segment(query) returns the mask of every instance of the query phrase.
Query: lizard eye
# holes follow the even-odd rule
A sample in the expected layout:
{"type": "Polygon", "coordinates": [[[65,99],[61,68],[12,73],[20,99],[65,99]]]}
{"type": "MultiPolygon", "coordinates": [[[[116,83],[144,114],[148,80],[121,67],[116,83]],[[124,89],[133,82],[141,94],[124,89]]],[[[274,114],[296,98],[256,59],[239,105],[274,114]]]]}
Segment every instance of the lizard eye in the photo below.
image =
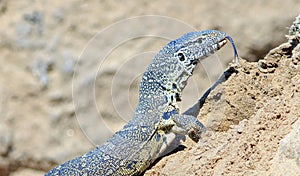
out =
{"type": "Polygon", "coordinates": [[[195,41],[200,44],[201,44],[203,39],[201,38],[199,38],[195,41]]]}
{"type": "Polygon", "coordinates": [[[184,61],[185,59],[185,57],[183,53],[178,53],[178,57],[180,61],[184,61]]]}

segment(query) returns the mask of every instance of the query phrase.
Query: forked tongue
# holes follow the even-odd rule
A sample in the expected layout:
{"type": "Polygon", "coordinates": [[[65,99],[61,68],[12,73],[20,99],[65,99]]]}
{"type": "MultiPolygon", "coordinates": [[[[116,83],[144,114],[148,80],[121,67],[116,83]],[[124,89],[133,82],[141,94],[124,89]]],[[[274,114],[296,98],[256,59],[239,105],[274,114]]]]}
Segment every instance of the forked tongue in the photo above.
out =
{"type": "Polygon", "coordinates": [[[234,56],[233,63],[236,64],[240,64],[239,58],[236,47],[233,40],[230,36],[227,36],[224,38],[228,39],[228,42],[229,40],[232,45],[234,52],[234,56]]]}

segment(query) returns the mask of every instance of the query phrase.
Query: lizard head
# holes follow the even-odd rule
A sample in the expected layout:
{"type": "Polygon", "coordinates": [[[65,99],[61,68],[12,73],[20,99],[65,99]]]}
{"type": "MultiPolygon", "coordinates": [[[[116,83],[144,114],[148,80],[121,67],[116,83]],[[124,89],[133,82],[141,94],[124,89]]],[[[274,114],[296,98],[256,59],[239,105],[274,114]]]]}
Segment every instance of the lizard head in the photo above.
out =
{"type": "Polygon", "coordinates": [[[168,79],[172,80],[172,84],[174,88],[174,82],[177,86],[175,87],[181,91],[186,85],[187,80],[192,74],[195,67],[199,62],[200,60],[205,58],[214,53],[222,47],[229,41],[231,42],[234,49],[235,57],[237,57],[237,53],[232,39],[225,32],[221,32],[216,30],[205,30],[207,31],[195,32],[191,32],[186,34],[179,38],[168,43],[161,51],[164,56],[164,61],[161,62],[167,62],[170,67],[171,64],[173,69],[167,68],[163,71],[168,74],[168,79]]]}
{"type": "Polygon", "coordinates": [[[173,57],[178,63],[178,64],[182,66],[183,71],[187,72],[188,74],[192,74],[194,68],[200,60],[205,58],[214,53],[227,43],[226,37],[227,35],[226,33],[214,30],[206,30],[208,31],[195,32],[191,32],[184,35],[180,38],[173,41],[169,43],[169,45],[173,45],[174,49],[173,57]]]}
{"type": "MultiPolygon", "coordinates": [[[[149,94],[151,88],[158,86],[164,93],[168,92],[171,96],[175,95],[175,99],[179,101],[181,92],[185,87],[187,83],[188,78],[192,75],[194,69],[201,59],[203,59],[214,53],[222,47],[230,40],[234,50],[234,58],[236,62],[238,58],[236,49],[234,44],[232,38],[225,33],[215,30],[205,30],[207,31],[195,32],[191,32],[186,34],[179,38],[168,43],[155,57],[152,62],[148,67],[142,78],[141,87],[142,87],[141,92],[145,91],[149,94]]],[[[153,93],[156,94],[159,92],[155,89],[153,89],[153,93]]]]}

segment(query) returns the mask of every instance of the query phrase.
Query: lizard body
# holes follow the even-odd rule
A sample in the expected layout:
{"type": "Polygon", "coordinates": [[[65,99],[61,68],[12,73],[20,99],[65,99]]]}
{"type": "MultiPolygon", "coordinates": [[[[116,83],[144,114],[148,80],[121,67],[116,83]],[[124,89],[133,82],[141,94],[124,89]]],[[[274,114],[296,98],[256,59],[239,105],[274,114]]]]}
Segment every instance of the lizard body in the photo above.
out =
{"type": "Polygon", "coordinates": [[[200,107],[180,115],[177,101],[181,101],[181,92],[185,88],[188,79],[192,74],[195,67],[200,60],[215,52],[227,43],[227,39],[231,42],[234,48],[235,58],[237,58],[237,53],[232,40],[226,33],[214,30],[208,30],[200,32],[191,32],[184,35],[180,38],[170,42],[156,55],[152,62],[144,73],[140,84],[139,101],[133,117],[123,129],[117,132],[105,143],[86,154],[64,163],[54,168],[47,173],[46,176],[55,175],[136,175],[140,174],[152,164],[158,157],[162,156],[177,147],[180,140],[184,138],[184,135],[189,135],[190,138],[197,142],[201,134],[205,129],[201,122],[196,118],[200,107]]]}

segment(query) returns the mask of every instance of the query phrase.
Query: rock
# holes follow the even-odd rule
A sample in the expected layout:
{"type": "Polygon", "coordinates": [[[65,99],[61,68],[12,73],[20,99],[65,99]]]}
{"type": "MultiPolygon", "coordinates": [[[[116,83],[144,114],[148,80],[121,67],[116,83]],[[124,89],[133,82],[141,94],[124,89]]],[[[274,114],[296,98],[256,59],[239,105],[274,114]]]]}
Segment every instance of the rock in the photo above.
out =
{"type": "Polygon", "coordinates": [[[274,160],[273,158],[272,163],[270,171],[271,175],[296,175],[300,173],[300,119],[298,119],[293,126],[293,130],[280,141],[279,147],[276,154],[274,160]]]}
{"type": "MultiPolygon", "coordinates": [[[[300,32],[300,15],[298,15],[293,23],[289,29],[289,34],[288,34],[289,36],[298,35],[300,32]]],[[[293,41],[288,41],[291,42],[293,41]]]]}
{"type": "Polygon", "coordinates": [[[248,121],[249,120],[245,119],[241,121],[240,120],[238,127],[237,128],[237,132],[240,133],[244,132],[245,129],[248,122],[248,121]]]}

